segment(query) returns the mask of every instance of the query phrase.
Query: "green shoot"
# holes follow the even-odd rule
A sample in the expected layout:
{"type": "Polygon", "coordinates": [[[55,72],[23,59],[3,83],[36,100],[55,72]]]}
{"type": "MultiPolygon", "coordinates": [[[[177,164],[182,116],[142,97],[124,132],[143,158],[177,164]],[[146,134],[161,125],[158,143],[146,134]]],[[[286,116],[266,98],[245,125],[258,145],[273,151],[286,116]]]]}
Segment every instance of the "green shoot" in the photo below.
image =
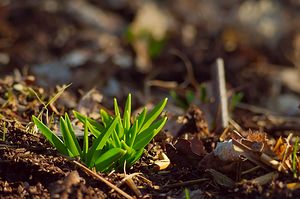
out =
{"type": "Polygon", "coordinates": [[[208,103],[209,101],[208,92],[207,94],[207,89],[206,85],[202,83],[202,84],[199,85],[200,95],[200,102],[203,103],[208,103]]]}
{"type": "Polygon", "coordinates": [[[142,155],[147,144],[156,136],[166,123],[168,117],[164,117],[157,121],[157,119],[163,110],[167,102],[167,98],[163,100],[155,106],[151,112],[147,113],[146,107],[132,122],[131,113],[131,96],[129,93],[125,106],[122,119],[116,98],[114,101],[114,109],[115,115],[109,115],[109,113],[104,110],[100,110],[101,120],[99,122],[83,115],[73,110],[74,115],[80,122],[84,124],[83,146],[81,147],[75,135],[69,116],[66,113],[65,116],[60,118],[60,130],[62,135],[62,139],[60,138],[45,125],[37,117],[33,116],[33,121],[38,128],[46,138],[60,153],[73,157],[77,157],[90,168],[95,167],[97,171],[104,172],[108,172],[114,169],[122,169],[124,164],[129,167],[139,160],[142,155]],[[89,134],[91,134],[92,141],[89,144],[89,134]]]}
{"type": "Polygon", "coordinates": [[[299,138],[297,135],[296,140],[296,142],[295,140],[292,156],[292,166],[293,174],[294,178],[297,178],[297,173],[298,175],[297,168],[297,156],[298,146],[299,138]]]}
{"type": "Polygon", "coordinates": [[[175,102],[175,104],[183,109],[188,109],[189,105],[186,99],[181,99],[183,98],[179,96],[176,92],[172,90],[171,92],[170,90],[170,94],[173,99],[175,102]]]}
{"type": "MultiPolygon", "coordinates": [[[[39,119],[41,119],[43,113],[46,112],[46,121],[49,126],[53,120],[53,116],[52,114],[49,121],[48,106],[54,103],[63,93],[71,84],[67,84],[69,85],[63,85],[58,91],[47,103],[42,100],[42,99],[32,88],[28,87],[29,92],[34,94],[38,100],[43,106],[42,110],[40,112],[37,117],[39,119]]],[[[34,133],[36,131],[33,129],[31,129],[32,125],[31,125],[32,123],[27,124],[28,132],[30,132],[34,133]]]]}
{"type": "Polygon", "coordinates": [[[45,108],[54,103],[63,93],[71,84],[71,83],[67,85],[63,85],[62,88],[60,88],[56,94],[44,105],[45,107],[45,108]]]}
{"type": "Polygon", "coordinates": [[[229,106],[229,109],[231,113],[234,111],[237,106],[241,101],[244,96],[243,93],[239,92],[238,93],[234,93],[231,98],[229,106]]]}
{"type": "Polygon", "coordinates": [[[184,190],[185,194],[185,199],[190,199],[190,193],[189,189],[185,188],[184,190]]]}
{"type": "Polygon", "coordinates": [[[38,128],[50,143],[61,153],[65,155],[68,155],[69,153],[67,148],[61,139],[54,133],[45,125],[36,117],[34,116],[32,117],[33,121],[38,128]]]}

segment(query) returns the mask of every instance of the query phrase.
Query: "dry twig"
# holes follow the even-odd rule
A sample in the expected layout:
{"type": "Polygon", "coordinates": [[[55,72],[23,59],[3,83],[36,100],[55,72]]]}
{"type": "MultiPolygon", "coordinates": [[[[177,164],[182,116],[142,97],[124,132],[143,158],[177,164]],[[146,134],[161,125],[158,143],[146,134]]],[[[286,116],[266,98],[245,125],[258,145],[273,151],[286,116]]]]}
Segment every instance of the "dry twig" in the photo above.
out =
{"type": "Polygon", "coordinates": [[[88,174],[98,179],[103,182],[116,191],[123,196],[128,199],[132,199],[134,198],[130,196],[130,195],[123,191],[119,188],[110,182],[108,181],[104,178],[91,170],[85,166],[78,162],[74,160],[73,162],[78,166],[84,171],[88,174]]]}
{"type": "Polygon", "coordinates": [[[217,120],[217,125],[219,122],[218,120],[220,120],[221,126],[221,131],[227,127],[229,123],[228,105],[227,98],[226,86],[225,77],[224,64],[223,59],[219,58],[216,60],[216,64],[213,67],[212,75],[213,81],[214,92],[215,100],[215,112],[218,119],[217,120]]]}

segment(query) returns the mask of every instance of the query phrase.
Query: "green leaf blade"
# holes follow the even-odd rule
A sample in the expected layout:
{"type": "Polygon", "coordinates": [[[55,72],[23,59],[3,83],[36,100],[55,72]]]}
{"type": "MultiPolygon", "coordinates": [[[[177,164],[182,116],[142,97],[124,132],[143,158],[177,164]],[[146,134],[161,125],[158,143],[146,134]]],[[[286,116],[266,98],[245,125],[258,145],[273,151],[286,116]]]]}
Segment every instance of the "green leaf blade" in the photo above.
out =
{"type": "MultiPolygon", "coordinates": [[[[104,131],[105,127],[95,120],[86,116],[85,116],[82,114],[76,111],[73,111],[73,113],[76,119],[77,119],[82,123],[85,125],[86,124],[86,120],[93,126],[101,132],[104,131]]],[[[96,137],[100,136],[97,134],[98,135],[93,135],[96,137]]]]}
{"type": "MultiPolygon", "coordinates": [[[[89,157],[89,158],[88,162],[91,163],[90,161],[92,161],[94,157],[95,153],[97,150],[101,150],[104,147],[108,140],[111,135],[115,129],[116,125],[118,121],[118,117],[116,117],[107,127],[105,131],[101,133],[100,134],[93,142],[90,150],[91,150],[89,157]]],[[[98,131],[91,125],[89,125],[88,127],[92,133],[93,130],[94,131],[98,131]]]]}
{"type": "Polygon", "coordinates": [[[164,100],[163,100],[153,108],[153,110],[146,116],[145,121],[140,130],[139,131],[141,132],[147,129],[161,113],[166,105],[168,100],[166,97],[164,100]]]}
{"type": "Polygon", "coordinates": [[[134,142],[136,138],[136,136],[138,132],[138,127],[139,125],[138,120],[136,120],[133,125],[128,132],[128,137],[126,141],[126,142],[128,145],[128,146],[132,147],[134,142]]]}
{"type": "Polygon", "coordinates": [[[75,157],[80,155],[80,153],[76,145],[75,140],[77,143],[76,136],[74,141],[74,137],[73,139],[72,134],[68,127],[68,122],[61,117],[60,120],[60,126],[61,132],[63,136],[66,147],[68,148],[71,153],[72,154],[68,154],[72,157],[75,157]]]}
{"type": "Polygon", "coordinates": [[[125,131],[128,131],[131,125],[130,126],[131,114],[131,94],[129,94],[126,101],[125,106],[124,112],[123,119],[124,124],[123,124],[125,131]]]}
{"type": "Polygon", "coordinates": [[[125,154],[126,154],[126,151],[120,148],[112,148],[100,156],[95,162],[95,166],[97,170],[98,171],[102,172],[105,171],[113,164],[125,154]]]}
{"type": "Polygon", "coordinates": [[[112,140],[113,140],[116,147],[121,147],[121,142],[117,133],[115,129],[112,134],[112,140]]]}
{"type": "Polygon", "coordinates": [[[138,130],[141,130],[142,125],[143,126],[147,113],[147,109],[145,107],[142,112],[138,115],[137,119],[139,126],[138,125],[138,130]]]}
{"type": "Polygon", "coordinates": [[[133,158],[132,156],[132,158],[128,160],[128,165],[129,167],[136,163],[141,157],[145,149],[143,148],[141,148],[138,152],[137,150],[135,154],[133,158]]]}
{"type": "Polygon", "coordinates": [[[65,121],[67,125],[69,132],[72,138],[72,140],[74,143],[77,150],[77,152],[81,157],[81,151],[82,151],[76,136],[74,130],[72,126],[72,124],[69,117],[67,113],[65,115],[65,121]]]}
{"type": "Polygon", "coordinates": [[[121,116],[119,109],[118,103],[116,98],[114,98],[114,107],[115,115],[117,116],[121,116]]]}
{"type": "Polygon", "coordinates": [[[102,122],[104,125],[104,127],[107,127],[110,123],[112,119],[110,115],[103,109],[101,109],[100,112],[102,122]]]}
{"type": "Polygon", "coordinates": [[[150,126],[150,127],[139,134],[137,135],[136,140],[136,141],[133,146],[133,149],[137,150],[137,151],[145,147],[155,136],[162,128],[165,124],[167,120],[167,117],[164,117],[155,123],[150,126]]]}
{"type": "Polygon", "coordinates": [[[35,124],[37,127],[51,144],[61,153],[65,155],[68,155],[68,151],[65,145],[61,139],[54,133],[44,124],[36,117],[34,116],[32,116],[32,119],[35,124]]]}
{"type": "Polygon", "coordinates": [[[83,143],[82,156],[83,162],[86,162],[87,158],[89,145],[88,134],[88,126],[85,124],[88,123],[88,120],[86,119],[84,127],[84,130],[83,143]]]}

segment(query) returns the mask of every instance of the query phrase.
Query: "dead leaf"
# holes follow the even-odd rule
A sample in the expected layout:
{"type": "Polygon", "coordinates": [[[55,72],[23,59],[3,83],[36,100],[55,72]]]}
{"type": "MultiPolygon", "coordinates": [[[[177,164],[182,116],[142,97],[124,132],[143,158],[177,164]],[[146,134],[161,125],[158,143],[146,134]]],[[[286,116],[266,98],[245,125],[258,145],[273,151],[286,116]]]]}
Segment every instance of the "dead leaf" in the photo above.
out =
{"type": "Polygon", "coordinates": [[[198,165],[199,169],[203,170],[208,169],[216,169],[222,172],[229,173],[231,173],[235,171],[237,166],[236,162],[228,161],[224,161],[219,158],[219,157],[214,155],[213,150],[212,152],[204,156],[202,160],[200,161],[198,165]]]}
{"type": "Polygon", "coordinates": [[[191,167],[195,167],[199,164],[198,163],[203,157],[206,153],[204,149],[204,147],[201,140],[191,142],[191,141],[184,139],[178,139],[175,145],[170,144],[166,145],[167,153],[167,154],[170,159],[172,163],[177,164],[181,166],[191,167]]]}
{"type": "Polygon", "coordinates": [[[239,161],[240,159],[240,155],[243,154],[239,151],[235,150],[232,140],[228,140],[230,141],[218,142],[216,147],[213,151],[214,155],[220,158],[220,160],[225,161],[239,161]]]}
{"type": "Polygon", "coordinates": [[[278,177],[278,172],[271,172],[266,174],[251,180],[250,181],[250,182],[261,185],[264,185],[270,182],[276,178],[278,177]]]}
{"type": "Polygon", "coordinates": [[[216,183],[217,183],[222,186],[226,187],[231,188],[235,186],[235,182],[230,178],[223,174],[213,169],[207,169],[206,171],[210,173],[213,177],[216,183]]]}
{"type": "Polygon", "coordinates": [[[155,170],[159,171],[162,170],[166,169],[170,164],[170,160],[165,153],[161,152],[160,152],[158,156],[159,159],[154,162],[155,167],[154,165],[155,170]]]}

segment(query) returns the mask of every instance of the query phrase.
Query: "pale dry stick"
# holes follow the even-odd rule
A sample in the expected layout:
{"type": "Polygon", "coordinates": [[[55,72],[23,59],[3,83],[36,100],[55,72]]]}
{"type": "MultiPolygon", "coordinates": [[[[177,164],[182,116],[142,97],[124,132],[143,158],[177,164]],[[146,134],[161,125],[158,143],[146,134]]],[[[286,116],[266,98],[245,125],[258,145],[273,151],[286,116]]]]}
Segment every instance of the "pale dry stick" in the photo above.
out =
{"type": "MultiPolygon", "coordinates": [[[[132,179],[133,177],[141,175],[143,173],[135,173],[128,175],[125,173],[124,174],[123,173],[124,177],[124,178],[115,185],[118,187],[119,187],[125,183],[126,183],[131,190],[140,198],[142,197],[142,194],[135,184],[132,179]]],[[[112,193],[114,190],[111,191],[111,192],[112,193]]]]}
{"type": "Polygon", "coordinates": [[[229,127],[228,127],[224,129],[219,138],[219,139],[221,142],[225,141],[228,135],[229,129],[229,127]]]}
{"type": "Polygon", "coordinates": [[[134,182],[132,178],[129,178],[125,181],[128,186],[129,188],[130,186],[130,188],[135,194],[138,198],[142,198],[143,196],[141,192],[138,188],[134,182]]]}
{"type": "Polygon", "coordinates": [[[124,178],[119,182],[118,183],[116,186],[118,186],[118,187],[122,185],[124,182],[130,178],[132,178],[136,176],[138,176],[143,173],[137,172],[139,173],[135,173],[127,175],[128,174],[124,175],[124,178]]]}
{"type": "Polygon", "coordinates": [[[133,178],[134,175],[127,175],[126,170],[126,160],[124,163],[124,168],[123,166],[124,172],[124,176],[125,182],[130,189],[135,193],[138,198],[141,198],[143,196],[139,189],[137,187],[132,178],[133,178]],[[126,177],[129,176],[128,178],[126,177]]]}
{"type": "Polygon", "coordinates": [[[235,121],[233,119],[229,118],[229,122],[238,132],[242,132],[243,130],[241,126],[235,121]]]}
{"type": "Polygon", "coordinates": [[[244,175],[250,173],[259,169],[260,168],[262,168],[260,166],[256,166],[254,167],[249,169],[242,172],[241,171],[241,175],[244,175]]]}
{"type": "Polygon", "coordinates": [[[142,175],[142,173],[140,173],[139,178],[141,178],[141,179],[145,181],[143,182],[145,182],[152,186],[152,181],[151,181],[142,175]]]}
{"type": "Polygon", "coordinates": [[[217,117],[215,118],[219,118],[219,114],[220,112],[220,116],[221,128],[224,129],[228,126],[229,122],[228,104],[227,99],[226,85],[225,78],[224,62],[222,58],[217,58],[216,63],[213,67],[212,74],[214,91],[215,101],[215,112],[217,117]]]}
{"type": "Polygon", "coordinates": [[[116,186],[110,182],[108,181],[104,178],[91,170],[85,166],[78,162],[74,160],[73,162],[83,170],[90,175],[98,179],[108,185],[108,186],[116,191],[123,196],[128,199],[134,199],[134,198],[116,186]]]}
{"type": "Polygon", "coordinates": [[[154,86],[167,89],[176,89],[178,87],[178,83],[174,81],[170,81],[154,80],[150,80],[146,83],[151,87],[154,86]]]}
{"type": "Polygon", "coordinates": [[[254,150],[245,145],[241,142],[233,138],[232,138],[234,150],[238,151],[245,157],[249,160],[253,162],[259,166],[267,170],[268,170],[268,168],[267,166],[271,167],[277,170],[278,170],[279,165],[280,163],[276,160],[272,158],[266,154],[262,152],[252,151],[254,150]]]}

